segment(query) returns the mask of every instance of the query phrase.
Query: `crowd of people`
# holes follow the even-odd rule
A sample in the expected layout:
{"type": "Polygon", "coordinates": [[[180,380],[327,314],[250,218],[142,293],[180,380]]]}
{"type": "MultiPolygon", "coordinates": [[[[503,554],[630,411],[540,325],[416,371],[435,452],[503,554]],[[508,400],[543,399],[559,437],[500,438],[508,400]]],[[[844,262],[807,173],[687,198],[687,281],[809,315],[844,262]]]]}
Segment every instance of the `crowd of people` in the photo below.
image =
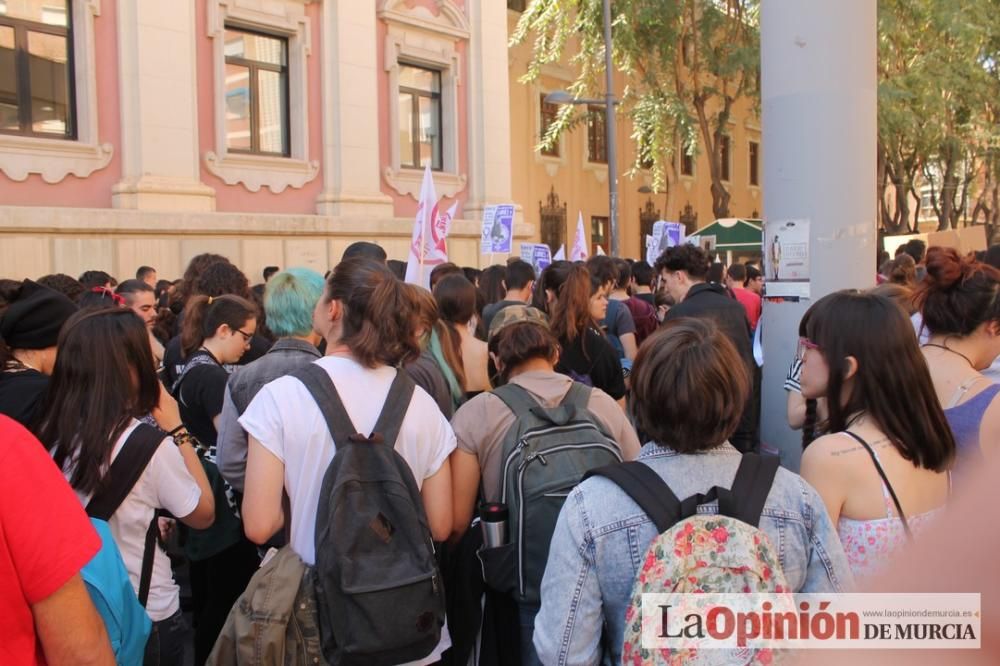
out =
{"type": "Polygon", "coordinates": [[[870,291],[838,291],[815,301],[799,323],[799,348],[787,357],[788,426],[803,433],[799,475],[760,454],[760,371],[751,346],[761,320],[764,277],[754,262],[724,266],[696,245],[669,247],[654,263],[599,256],[584,262],[556,261],[539,273],[521,259],[482,269],[435,265],[428,289],[402,282],[405,267],[372,242],[356,242],[324,277],[311,269],[267,267],[258,286],[224,256],[194,256],[180,280],[163,280],[147,265],[123,282],[100,270],[0,284],[0,664],[214,664],[293,663],[548,664],[644,663],[653,657],[633,640],[637,580],[648,586],[651,562],[692,591],[840,592],[863,588],[893,567],[967,490],[1000,441],[1000,246],[978,256],[912,242],[880,262],[870,291]],[[741,544],[750,528],[748,575],[735,591],[715,579],[705,561],[646,548],[667,533],[695,550],[720,537],[741,544]]]}

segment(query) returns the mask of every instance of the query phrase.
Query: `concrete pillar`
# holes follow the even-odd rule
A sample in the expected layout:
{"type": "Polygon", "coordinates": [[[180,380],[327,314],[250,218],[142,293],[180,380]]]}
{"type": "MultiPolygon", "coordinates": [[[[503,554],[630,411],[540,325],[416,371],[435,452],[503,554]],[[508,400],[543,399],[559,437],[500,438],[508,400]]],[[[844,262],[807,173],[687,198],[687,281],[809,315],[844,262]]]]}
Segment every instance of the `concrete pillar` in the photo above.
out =
{"type": "Polygon", "coordinates": [[[393,215],[392,199],[381,192],[379,165],[379,121],[376,13],[375,0],[323,0],[322,19],[323,190],[317,200],[317,213],[322,215],[388,217],[393,215]]]}
{"type": "MultiPolygon", "coordinates": [[[[481,220],[483,209],[489,204],[512,203],[510,121],[510,101],[507,35],[507,11],[505,3],[492,0],[469,0],[466,4],[471,33],[468,52],[468,75],[466,79],[468,91],[468,198],[464,208],[464,219],[481,220]]],[[[517,206],[515,222],[522,211],[517,206]]]]}
{"type": "Polygon", "coordinates": [[[762,444],[779,449],[785,466],[797,471],[801,455],[800,434],[789,429],[786,418],[786,397],[782,384],[796,349],[798,322],[810,304],[830,292],[846,288],[868,288],[874,285],[876,256],[875,195],[877,123],[876,100],[877,17],[875,0],[845,0],[841,2],[804,2],[800,0],[763,0],[761,11],[763,162],[765,194],[765,220],[810,219],[811,299],[798,302],[765,302],[763,315],[764,365],[763,373],[762,444]]]}
{"type": "Polygon", "coordinates": [[[214,191],[200,182],[198,138],[195,13],[197,2],[163,2],[159,0],[124,0],[117,3],[117,30],[118,38],[121,132],[122,179],[112,190],[113,207],[128,209],[214,211],[214,191]]]}

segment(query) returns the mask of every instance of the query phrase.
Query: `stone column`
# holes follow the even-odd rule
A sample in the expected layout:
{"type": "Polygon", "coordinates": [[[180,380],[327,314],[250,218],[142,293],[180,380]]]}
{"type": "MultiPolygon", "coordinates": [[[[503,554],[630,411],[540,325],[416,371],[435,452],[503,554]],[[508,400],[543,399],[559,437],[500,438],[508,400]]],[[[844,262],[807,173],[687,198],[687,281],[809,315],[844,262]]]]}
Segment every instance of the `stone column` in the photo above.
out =
{"type": "MultiPolygon", "coordinates": [[[[466,4],[471,33],[468,52],[468,74],[466,78],[468,93],[468,151],[469,169],[468,194],[463,217],[472,220],[481,220],[483,209],[489,204],[512,203],[509,70],[508,61],[507,9],[505,3],[492,0],[469,0],[466,4]]],[[[516,207],[516,222],[520,221],[520,207],[516,207]]]]}
{"type": "Polygon", "coordinates": [[[803,2],[799,0],[763,0],[761,15],[763,142],[763,170],[765,193],[765,220],[810,219],[811,299],[798,302],[765,302],[763,321],[764,357],[762,423],[762,445],[780,449],[784,465],[797,470],[801,454],[800,434],[789,429],[786,418],[786,396],[782,384],[796,349],[799,320],[810,304],[830,292],[846,288],[868,288],[874,285],[876,268],[876,97],[877,19],[875,2],[860,0],[840,2],[803,2]]]}
{"type": "Polygon", "coordinates": [[[317,200],[317,211],[320,215],[387,217],[393,216],[393,200],[380,191],[379,150],[379,122],[376,11],[375,0],[323,0],[322,21],[323,190],[317,200]]]}
{"type": "Polygon", "coordinates": [[[117,3],[117,22],[121,128],[122,179],[112,190],[113,207],[128,209],[206,211],[215,210],[214,190],[200,182],[198,143],[196,38],[195,15],[197,2],[164,2],[160,0],[122,0],[117,3]]]}

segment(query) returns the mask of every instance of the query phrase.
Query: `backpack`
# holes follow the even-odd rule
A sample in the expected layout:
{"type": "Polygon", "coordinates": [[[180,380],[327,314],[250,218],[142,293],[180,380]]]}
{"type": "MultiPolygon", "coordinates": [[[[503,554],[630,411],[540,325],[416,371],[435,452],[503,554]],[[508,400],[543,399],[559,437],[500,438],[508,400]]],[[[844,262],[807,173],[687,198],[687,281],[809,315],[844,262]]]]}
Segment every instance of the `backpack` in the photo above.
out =
{"type": "Polygon", "coordinates": [[[660,323],[656,316],[656,309],[647,302],[635,296],[633,296],[623,302],[631,313],[635,324],[635,334],[637,347],[650,335],[656,331],[660,323]]]}
{"type": "MultiPolygon", "coordinates": [[[[509,550],[505,559],[510,563],[510,570],[500,578],[506,578],[506,591],[511,592],[518,603],[536,604],[540,602],[540,585],[548,558],[550,543],[558,515],[569,492],[581,481],[588,470],[613,463],[620,463],[622,459],[619,446],[587,408],[591,392],[590,388],[575,382],[557,408],[547,408],[537,402],[526,389],[515,384],[507,384],[492,391],[514,412],[515,421],[505,434],[502,447],[501,502],[508,505],[510,543],[500,548],[509,550]]],[[[495,579],[490,586],[497,587],[495,579]]]]}
{"type": "MultiPolygon", "coordinates": [[[[781,568],[777,550],[766,533],[757,527],[779,465],[778,457],[745,453],[742,458],[731,489],[715,487],[705,494],[697,494],[681,502],[658,474],[640,461],[597,469],[587,475],[607,477],[627,493],[652,520],[659,534],[647,547],[633,584],[630,603],[627,607],[622,662],[648,664],[697,663],[700,654],[694,649],[643,649],[642,644],[642,595],[648,593],[773,593],[790,591],[781,568]],[[718,499],[719,514],[700,514],[697,507],[718,499]]],[[[743,648],[731,655],[719,650],[706,650],[724,658],[716,663],[770,664],[774,654],[770,649],[755,650],[743,648]]]]}
{"type": "Polygon", "coordinates": [[[438,644],[445,618],[445,598],[430,531],[420,492],[407,462],[393,449],[414,391],[414,383],[405,371],[397,371],[371,436],[359,435],[325,369],[312,363],[292,373],[308,389],[323,414],[337,450],[323,477],[316,519],[314,577],[322,651],[328,662],[335,665],[387,666],[417,660],[430,654],[438,644]]]}
{"type": "Polygon", "coordinates": [[[139,424],[128,437],[123,447],[111,465],[107,483],[87,504],[86,511],[101,539],[101,548],[95,556],[81,571],[81,576],[93,602],[102,617],[118,664],[142,664],[146,644],[151,628],[151,621],[144,609],[149,593],[158,532],[157,520],[155,515],[147,529],[142,563],[138,597],[131,583],[120,553],[107,522],[127,497],[141,476],[165,436],[160,430],[145,424],[139,424]]]}

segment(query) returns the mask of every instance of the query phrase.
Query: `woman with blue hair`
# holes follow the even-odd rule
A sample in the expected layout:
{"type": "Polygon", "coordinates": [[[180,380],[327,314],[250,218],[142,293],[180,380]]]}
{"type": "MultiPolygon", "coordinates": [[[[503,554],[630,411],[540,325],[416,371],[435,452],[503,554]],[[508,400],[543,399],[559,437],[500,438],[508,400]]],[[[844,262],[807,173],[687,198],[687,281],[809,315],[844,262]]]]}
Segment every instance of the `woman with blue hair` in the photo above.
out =
{"type": "Polygon", "coordinates": [[[278,339],[266,355],[234,372],[228,382],[218,426],[217,464],[222,475],[237,492],[243,492],[248,443],[247,434],[237,421],[257,393],[264,385],[320,358],[321,354],[317,347],[321,339],[313,327],[313,312],[323,293],[325,283],[321,275],[308,268],[291,268],[273,275],[267,284],[264,296],[264,309],[268,327],[278,339]]]}

